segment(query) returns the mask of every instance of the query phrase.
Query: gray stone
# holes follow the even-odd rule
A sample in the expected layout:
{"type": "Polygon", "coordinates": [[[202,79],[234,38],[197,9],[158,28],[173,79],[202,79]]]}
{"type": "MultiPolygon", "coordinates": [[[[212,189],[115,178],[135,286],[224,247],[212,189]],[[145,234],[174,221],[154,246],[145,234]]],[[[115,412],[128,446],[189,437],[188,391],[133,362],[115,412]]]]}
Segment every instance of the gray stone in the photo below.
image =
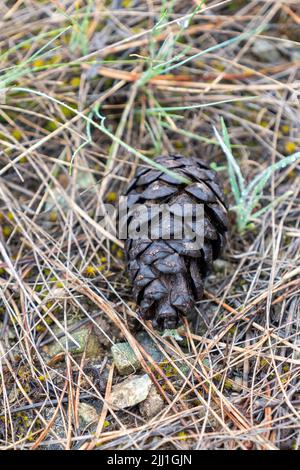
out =
{"type": "Polygon", "coordinates": [[[152,383],[150,377],[146,374],[140,376],[132,376],[126,379],[122,382],[114,386],[110,395],[107,401],[110,406],[115,410],[122,409],[134,406],[140,403],[146,399],[149,393],[152,383]]]}
{"type": "Polygon", "coordinates": [[[252,46],[251,50],[254,56],[258,59],[264,62],[279,62],[281,58],[281,55],[276,46],[272,40],[267,40],[258,38],[254,42],[252,46]]]}
{"type": "Polygon", "coordinates": [[[300,60],[300,49],[293,49],[295,50],[291,51],[291,59],[294,63],[295,62],[300,60]]]}
{"type": "Polygon", "coordinates": [[[74,332],[70,333],[71,338],[65,336],[54,342],[49,346],[47,353],[52,357],[65,350],[68,343],[68,349],[73,355],[82,354],[85,350],[86,358],[96,358],[100,356],[102,350],[101,345],[97,336],[90,327],[84,327],[74,332]],[[71,336],[74,340],[72,342],[71,336]]]}
{"type": "Polygon", "coordinates": [[[141,413],[145,418],[149,419],[156,415],[162,410],[164,406],[164,402],[163,400],[157,391],[154,385],[152,385],[148,396],[146,400],[141,403],[140,402],[139,408],[141,413]]]}
{"type": "Polygon", "coordinates": [[[78,415],[81,421],[85,424],[90,424],[94,423],[98,421],[99,417],[97,410],[93,406],[83,402],[79,402],[78,407],[78,415]]]}
{"type": "MultiPolygon", "coordinates": [[[[55,444],[51,443],[52,440],[61,439],[62,442],[64,442],[66,435],[66,430],[64,425],[63,414],[62,410],[60,410],[55,417],[51,426],[51,431],[48,435],[45,440],[47,450],[64,450],[64,444],[56,443],[55,444]],[[49,441],[49,444],[46,442],[49,441]]],[[[45,407],[42,413],[45,420],[49,423],[53,418],[53,416],[56,411],[56,407],[45,407]]]]}
{"type": "MultiPolygon", "coordinates": [[[[111,351],[115,365],[120,375],[128,375],[135,372],[141,368],[141,365],[139,361],[131,347],[127,342],[122,343],[118,343],[111,347],[111,351]]],[[[136,339],[143,348],[153,359],[156,363],[160,363],[164,360],[164,356],[162,352],[158,349],[154,342],[148,334],[144,332],[137,333],[136,339]]]]}
{"type": "Polygon", "coordinates": [[[122,343],[118,343],[112,346],[111,351],[115,365],[120,375],[128,375],[140,369],[141,365],[139,361],[131,347],[127,342],[122,343]]]}
{"type": "Polygon", "coordinates": [[[141,332],[137,334],[136,338],[137,340],[148,354],[152,357],[155,362],[158,363],[162,362],[164,360],[164,356],[163,354],[158,348],[154,342],[149,335],[145,332],[141,332]]]}
{"type": "Polygon", "coordinates": [[[215,272],[219,272],[224,273],[227,269],[227,271],[230,270],[231,266],[231,264],[225,260],[221,259],[218,259],[214,261],[214,263],[213,267],[215,272]]]}

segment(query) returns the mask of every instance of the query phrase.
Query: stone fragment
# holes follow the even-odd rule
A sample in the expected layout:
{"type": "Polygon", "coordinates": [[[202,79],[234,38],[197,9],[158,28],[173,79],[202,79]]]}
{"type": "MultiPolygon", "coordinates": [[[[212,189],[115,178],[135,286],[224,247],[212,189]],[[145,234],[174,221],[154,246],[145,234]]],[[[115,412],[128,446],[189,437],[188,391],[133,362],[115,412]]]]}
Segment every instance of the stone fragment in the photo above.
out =
{"type": "Polygon", "coordinates": [[[108,399],[108,404],[115,410],[122,409],[134,406],[140,403],[146,399],[149,393],[152,384],[151,380],[147,374],[140,376],[137,375],[129,377],[122,382],[115,385],[112,389],[112,391],[108,399]]]}
{"type": "Polygon", "coordinates": [[[156,415],[162,410],[164,406],[164,402],[162,398],[157,391],[154,385],[152,385],[148,396],[146,400],[141,403],[140,402],[139,408],[141,413],[145,418],[149,419],[156,415]]]}
{"type": "Polygon", "coordinates": [[[139,361],[131,347],[128,342],[118,343],[112,346],[111,351],[115,365],[120,375],[128,375],[135,372],[140,369],[141,365],[139,361]]]}

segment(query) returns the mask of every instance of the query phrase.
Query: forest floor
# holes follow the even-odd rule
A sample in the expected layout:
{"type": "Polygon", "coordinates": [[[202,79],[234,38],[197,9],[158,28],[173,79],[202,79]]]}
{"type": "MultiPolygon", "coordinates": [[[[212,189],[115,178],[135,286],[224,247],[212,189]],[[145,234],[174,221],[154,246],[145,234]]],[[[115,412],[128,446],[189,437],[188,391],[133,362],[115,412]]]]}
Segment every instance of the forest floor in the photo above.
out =
{"type": "Polygon", "coordinates": [[[297,152],[300,148],[300,9],[298,1],[146,0],[8,1],[0,0],[0,439],[0,449],[300,449],[300,396],[299,391],[300,345],[300,165],[297,152]],[[179,336],[164,336],[147,322],[138,321],[125,266],[123,242],[99,222],[104,202],[115,206],[137,167],[156,156],[170,153],[198,157],[219,173],[231,208],[227,249],[207,279],[204,298],[197,303],[195,321],[180,327],[179,336]],[[112,391],[129,373],[129,379],[147,374],[157,389],[157,410],[146,411],[142,403],[116,410],[109,400],[112,391]],[[112,345],[128,342],[136,355],[136,368],[121,376],[112,355],[112,345]],[[225,121],[232,148],[221,146],[213,127],[222,135],[221,118],[225,121]],[[254,183],[245,197],[236,191],[237,185],[254,183]]]}

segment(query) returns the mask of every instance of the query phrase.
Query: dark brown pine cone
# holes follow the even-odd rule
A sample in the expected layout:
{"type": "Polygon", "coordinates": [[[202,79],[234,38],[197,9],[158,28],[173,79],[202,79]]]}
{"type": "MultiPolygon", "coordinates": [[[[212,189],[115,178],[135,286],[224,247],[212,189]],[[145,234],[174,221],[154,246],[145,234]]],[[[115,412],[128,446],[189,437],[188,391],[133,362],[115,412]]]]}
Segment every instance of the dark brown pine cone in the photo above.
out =
{"type": "MultiPolygon", "coordinates": [[[[224,248],[228,223],[226,206],[224,202],[224,196],[215,173],[195,157],[188,158],[180,156],[164,156],[156,159],[156,162],[188,179],[190,183],[186,184],[161,171],[151,168],[140,167],[126,192],[129,215],[126,223],[130,226],[143,227],[151,221],[151,229],[139,238],[128,236],[125,246],[128,264],[128,272],[133,285],[133,294],[139,307],[139,313],[142,318],[152,320],[154,328],[165,329],[174,329],[180,324],[180,315],[191,315],[195,301],[202,298],[204,279],[211,267],[212,261],[218,257],[224,248]],[[193,204],[192,208],[204,207],[202,220],[204,237],[201,242],[191,244],[191,235],[178,238],[175,220],[176,216],[174,207],[182,207],[187,204],[193,204]],[[164,224],[161,217],[150,215],[150,209],[163,203],[171,215],[169,226],[169,236],[163,235],[164,224]],[[146,216],[138,208],[139,203],[146,206],[146,216]]],[[[195,220],[194,218],[191,226],[195,231],[195,220]]]]}

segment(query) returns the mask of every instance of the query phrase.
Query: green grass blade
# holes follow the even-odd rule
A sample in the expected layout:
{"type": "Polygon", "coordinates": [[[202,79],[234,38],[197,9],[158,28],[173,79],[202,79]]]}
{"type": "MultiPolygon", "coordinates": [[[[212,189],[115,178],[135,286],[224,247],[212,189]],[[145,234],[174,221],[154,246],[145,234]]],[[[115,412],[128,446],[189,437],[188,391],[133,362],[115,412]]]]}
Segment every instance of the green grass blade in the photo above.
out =
{"type": "MultiPolygon", "coordinates": [[[[163,64],[164,66],[164,73],[167,73],[179,67],[181,67],[191,61],[197,59],[205,54],[210,53],[239,41],[249,38],[253,35],[258,33],[258,29],[256,29],[251,31],[247,32],[241,34],[236,37],[232,38],[210,47],[192,56],[188,57],[183,60],[172,65],[167,65],[173,63],[175,58],[171,59],[163,64]]],[[[155,68],[158,66],[154,66],[154,70],[155,68]]]]}
{"type": "Polygon", "coordinates": [[[157,112],[166,111],[164,112],[181,111],[188,110],[206,108],[212,106],[216,106],[221,104],[230,103],[238,101],[247,101],[252,100],[257,98],[257,96],[251,96],[247,97],[239,97],[231,99],[217,101],[208,103],[191,105],[187,106],[162,107],[158,107],[148,108],[146,111],[147,114],[152,114],[157,112]]]}
{"type": "MultiPolygon", "coordinates": [[[[60,105],[65,107],[84,120],[89,123],[93,126],[98,129],[104,134],[108,136],[112,141],[117,142],[121,146],[126,149],[129,153],[136,156],[143,161],[153,167],[171,176],[181,182],[185,184],[190,184],[191,182],[188,178],[184,177],[177,173],[152,160],[141,153],[117,137],[113,134],[105,127],[104,122],[105,118],[103,116],[100,125],[92,119],[92,118],[73,108],[67,104],[45,93],[35,90],[29,88],[21,87],[13,87],[12,90],[16,91],[25,92],[30,94],[34,94],[45,98],[60,105]]],[[[0,172],[0,177],[4,169],[4,167],[0,172]]]]}
{"type": "Polygon", "coordinates": [[[235,199],[236,205],[239,205],[241,198],[241,189],[239,186],[236,169],[237,165],[231,152],[230,146],[226,145],[225,141],[224,141],[215,127],[214,128],[214,132],[216,136],[218,142],[221,147],[227,158],[228,166],[228,170],[230,182],[233,194],[235,199]]]}
{"type": "Polygon", "coordinates": [[[259,184],[259,189],[263,187],[261,182],[260,181],[263,177],[265,181],[265,174],[269,177],[276,171],[280,169],[282,169],[294,163],[299,159],[300,159],[300,152],[297,152],[292,155],[284,158],[284,159],[277,162],[266,169],[261,173],[255,177],[251,183],[249,184],[248,189],[249,192],[253,191],[257,184],[258,186],[259,184]]]}

